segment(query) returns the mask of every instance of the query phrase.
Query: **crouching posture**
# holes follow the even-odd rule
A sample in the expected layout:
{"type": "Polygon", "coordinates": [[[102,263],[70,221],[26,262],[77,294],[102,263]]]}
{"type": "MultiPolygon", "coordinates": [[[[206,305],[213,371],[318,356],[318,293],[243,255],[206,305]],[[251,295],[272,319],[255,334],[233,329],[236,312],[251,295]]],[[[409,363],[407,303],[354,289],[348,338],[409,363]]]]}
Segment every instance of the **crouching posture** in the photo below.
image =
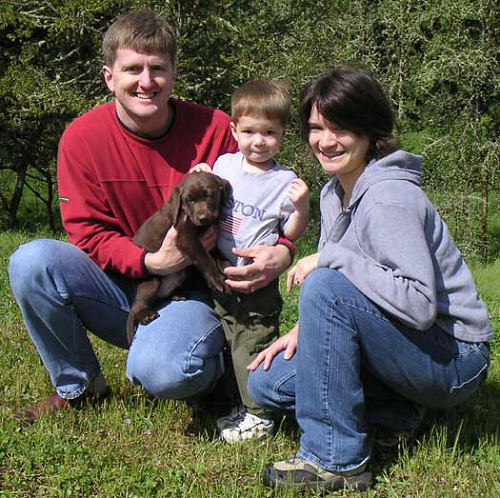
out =
{"type": "Polygon", "coordinates": [[[270,464],[264,471],[264,483],[273,487],[336,489],[346,487],[365,489],[372,484],[368,428],[377,426],[384,439],[410,436],[420,422],[426,407],[447,408],[461,402],[474,393],[485,380],[489,364],[489,347],[492,331],[485,306],[478,294],[472,276],[441,218],[420,187],[420,157],[397,149],[392,138],[393,116],[387,99],[378,83],[363,70],[339,67],[305,85],[301,97],[300,112],[303,135],[325,173],[336,176],[324,186],[321,195],[321,235],[317,252],[300,260],[289,272],[287,284],[300,286],[298,325],[260,354],[250,366],[249,393],[258,403],[279,410],[294,410],[302,432],[298,452],[290,459],[270,464]]]}
{"type": "MultiPolygon", "coordinates": [[[[178,231],[173,227],[169,229],[158,250],[149,252],[131,240],[142,223],[163,205],[174,188],[193,166],[199,163],[213,164],[220,154],[237,151],[237,146],[231,135],[229,116],[221,111],[171,98],[175,69],[176,41],[169,26],[150,11],[144,10],[123,15],[112,24],[104,37],[103,48],[105,64],[102,75],[115,100],[94,108],[70,124],[60,140],[57,163],[58,186],[62,221],[70,241],[36,240],[22,246],[11,256],[9,270],[11,286],[28,331],[49,373],[56,392],[18,414],[25,422],[32,423],[42,415],[56,412],[88,398],[100,399],[110,392],[86,330],[116,346],[127,349],[126,319],[139,281],[151,276],[169,275],[190,265],[177,246],[178,231]]],[[[178,399],[203,395],[213,390],[224,369],[222,352],[225,340],[208,291],[195,290],[182,301],[167,301],[158,311],[159,317],[147,325],[139,324],[127,357],[127,377],[154,396],[178,399]]],[[[254,248],[246,255],[254,262],[244,268],[225,268],[226,284],[243,292],[266,285],[290,264],[290,253],[284,245],[254,248]]],[[[216,233],[209,230],[202,236],[202,243],[208,250],[216,245],[216,233]]]]}

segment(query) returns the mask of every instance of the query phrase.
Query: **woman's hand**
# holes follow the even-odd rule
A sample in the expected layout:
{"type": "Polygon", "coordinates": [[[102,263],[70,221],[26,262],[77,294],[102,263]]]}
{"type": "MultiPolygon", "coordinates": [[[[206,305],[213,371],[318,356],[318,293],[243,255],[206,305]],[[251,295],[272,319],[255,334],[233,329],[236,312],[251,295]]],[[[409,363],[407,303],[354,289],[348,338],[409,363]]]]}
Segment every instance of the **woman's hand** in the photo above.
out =
{"type": "Polygon", "coordinates": [[[294,356],[297,347],[298,333],[298,323],[296,323],[292,329],[284,335],[279,338],[272,344],[257,355],[257,357],[246,367],[250,371],[254,371],[264,361],[263,369],[266,371],[268,370],[274,357],[283,350],[285,350],[284,359],[288,360],[294,356]]]}
{"type": "Polygon", "coordinates": [[[280,245],[272,246],[257,245],[252,247],[243,249],[233,249],[234,254],[241,257],[252,259],[254,261],[247,265],[238,267],[232,266],[225,268],[226,282],[229,287],[234,291],[248,294],[253,292],[258,289],[264,287],[279,276],[290,265],[290,251],[284,246],[280,245]]]}
{"type": "Polygon", "coordinates": [[[301,259],[289,270],[287,278],[287,292],[290,292],[294,284],[300,287],[305,279],[308,275],[310,273],[317,268],[319,259],[320,253],[318,252],[305,257],[301,259]]]}

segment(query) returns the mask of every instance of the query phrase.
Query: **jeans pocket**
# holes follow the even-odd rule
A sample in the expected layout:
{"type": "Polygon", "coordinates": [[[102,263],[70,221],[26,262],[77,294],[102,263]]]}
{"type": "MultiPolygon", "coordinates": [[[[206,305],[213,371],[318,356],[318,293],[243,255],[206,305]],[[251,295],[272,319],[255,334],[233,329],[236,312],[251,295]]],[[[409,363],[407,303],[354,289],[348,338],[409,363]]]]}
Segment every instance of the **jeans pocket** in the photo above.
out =
{"type": "Polygon", "coordinates": [[[486,346],[482,343],[468,343],[456,341],[459,345],[459,353],[455,361],[456,373],[456,384],[451,388],[452,400],[452,404],[456,404],[462,402],[474,393],[486,379],[489,365],[489,352],[486,346]]]}

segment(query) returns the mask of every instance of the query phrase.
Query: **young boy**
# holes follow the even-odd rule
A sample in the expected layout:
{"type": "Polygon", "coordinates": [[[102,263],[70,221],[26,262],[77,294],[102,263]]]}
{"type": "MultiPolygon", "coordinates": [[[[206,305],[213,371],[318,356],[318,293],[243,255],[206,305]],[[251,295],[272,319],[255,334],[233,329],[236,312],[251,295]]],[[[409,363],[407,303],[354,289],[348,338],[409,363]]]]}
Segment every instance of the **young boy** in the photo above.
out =
{"type": "MultiPolygon", "coordinates": [[[[281,233],[293,241],[302,235],[307,225],[309,206],[307,185],[290,170],[279,165],[274,159],[279,150],[285,132],[290,110],[290,100],[286,87],[271,81],[250,81],[241,86],[232,96],[232,133],[239,146],[240,152],[219,156],[212,171],[232,184],[232,197],[223,209],[219,223],[218,249],[231,265],[245,265],[245,259],[233,255],[232,248],[245,248],[260,244],[273,246],[281,233]]],[[[243,405],[234,408],[229,415],[218,419],[217,425],[221,438],[227,442],[234,442],[265,435],[273,430],[274,422],[266,411],[254,403],[247,393],[248,365],[256,355],[276,339],[279,332],[279,316],[282,305],[277,278],[271,284],[250,294],[234,293],[230,295],[215,294],[214,298],[216,311],[219,315],[230,349],[238,387],[243,405]]]]}

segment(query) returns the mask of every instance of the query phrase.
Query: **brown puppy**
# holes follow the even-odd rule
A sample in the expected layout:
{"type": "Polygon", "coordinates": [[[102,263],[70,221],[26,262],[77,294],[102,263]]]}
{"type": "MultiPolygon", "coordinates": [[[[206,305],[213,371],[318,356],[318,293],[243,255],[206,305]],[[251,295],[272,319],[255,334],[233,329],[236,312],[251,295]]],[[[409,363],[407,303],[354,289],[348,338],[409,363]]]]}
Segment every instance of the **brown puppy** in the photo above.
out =
{"type": "MultiPolygon", "coordinates": [[[[220,209],[230,194],[231,188],[229,182],[211,173],[206,172],[190,173],[180,181],[162,207],[143,223],[133,238],[134,243],[154,253],[160,248],[168,230],[173,224],[178,232],[176,244],[179,249],[201,273],[211,288],[220,292],[230,292],[224,280],[224,276],[214,259],[205,249],[200,241],[200,237],[206,229],[217,221],[220,209]]],[[[136,322],[147,324],[159,316],[154,308],[160,300],[171,296],[174,290],[183,283],[186,277],[186,271],[182,270],[165,276],[153,276],[138,283],[136,296],[127,320],[127,336],[130,344],[133,338],[136,322]]]]}

